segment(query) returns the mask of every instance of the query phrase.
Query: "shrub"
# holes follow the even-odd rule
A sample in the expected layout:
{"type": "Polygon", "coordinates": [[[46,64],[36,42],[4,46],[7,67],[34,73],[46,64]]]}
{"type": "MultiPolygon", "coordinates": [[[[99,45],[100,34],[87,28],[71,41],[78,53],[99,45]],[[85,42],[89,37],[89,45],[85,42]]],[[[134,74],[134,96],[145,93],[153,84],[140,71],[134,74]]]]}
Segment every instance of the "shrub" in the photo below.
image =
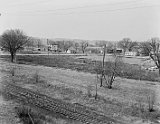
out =
{"type": "Polygon", "coordinates": [[[32,111],[29,107],[23,106],[19,106],[21,107],[15,107],[15,110],[17,115],[20,120],[20,122],[22,122],[24,124],[43,124],[43,123],[45,120],[45,116],[39,114],[39,113],[32,111]]]}

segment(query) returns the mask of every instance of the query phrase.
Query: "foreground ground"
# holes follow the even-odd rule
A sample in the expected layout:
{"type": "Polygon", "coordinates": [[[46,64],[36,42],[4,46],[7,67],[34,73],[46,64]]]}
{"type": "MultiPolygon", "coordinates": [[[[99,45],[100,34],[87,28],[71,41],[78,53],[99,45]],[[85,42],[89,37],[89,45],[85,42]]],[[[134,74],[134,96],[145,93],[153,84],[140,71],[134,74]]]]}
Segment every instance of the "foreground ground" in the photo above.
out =
{"type": "MultiPolygon", "coordinates": [[[[26,88],[30,88],[34,90],[38,90],[40,92],[48,95],[52,97],[62,99],[68,102],[73,103],[79,103],[83,105],[91,107],[95,109],[104,113],[109,116],[119,119],[125,122],[137,124],[142,124],[141,117],[146,121],[150,119],[148,114],[143,117],[144,112],[140,114],[138,107],[141,103],[147,105],[147,99],[151,91],[156,91],[156,94],[159,94],[159,83],[157,82],[142,81],[130,80],[132,79],[117,78],[114,85],[113,89],[111,90],[104,88],[98,88],[98,100],[94,100],[95,91],[95,87],[97,82],[96,75],[88,73],[74,71],[72,70],[54,68],[50,67],[26,65],[22,64],[21,65],[8,63],[1,59],[0,63],[1,67],[2,81],[12,81],[21,84],[25,85],[26,88]],[[38,74],[40,81],[35,83],[33,78],[35,74],[38,74]],[[11,68],[15,68],[14,69],[15,76],[11,77],[11,68]],[[4,78],[4,75],[8,75],[9,76],[4,78]]],[[[156,95],[157,106],[159,101],[159,96],[156,95]]],[[[156,117],[153,118],[155,119],[159,116],[156,112],[156,117]]],[[[153,116],[155,115],[150,114],[153,116]]],[[[143,122],[146,123],[148,122],[143,122]]]]}

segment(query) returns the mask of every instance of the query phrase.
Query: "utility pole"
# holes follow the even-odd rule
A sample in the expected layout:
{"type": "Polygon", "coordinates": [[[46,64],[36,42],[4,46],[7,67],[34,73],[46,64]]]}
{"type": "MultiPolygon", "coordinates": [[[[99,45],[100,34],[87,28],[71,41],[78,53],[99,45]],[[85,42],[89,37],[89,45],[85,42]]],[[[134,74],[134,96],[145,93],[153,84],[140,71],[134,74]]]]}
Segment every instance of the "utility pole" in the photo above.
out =
{"type": "Polygon", "coordinates": [[[104,67],[105,61],[104,63],[105,59],[106,49],[106,43],[104,46],[103,55],[102,66],[101,79],[100,77],[101,82],[100,87],[104,86],[103,85],[103,81],[104,73],[105,70],[104,67]]]}
{"type": "Polygon", "coordinates": [[[48,49],[47,47],[48,53],[48,58],[49,56],[49,42],[47,38],[47,45],[48,49]]]}

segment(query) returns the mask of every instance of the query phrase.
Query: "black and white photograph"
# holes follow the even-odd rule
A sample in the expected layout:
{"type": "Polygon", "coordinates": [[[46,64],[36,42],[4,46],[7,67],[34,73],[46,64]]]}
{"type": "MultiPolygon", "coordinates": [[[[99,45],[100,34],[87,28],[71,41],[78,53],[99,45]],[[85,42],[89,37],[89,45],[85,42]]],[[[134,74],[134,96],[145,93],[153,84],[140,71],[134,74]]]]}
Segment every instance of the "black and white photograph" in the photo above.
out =
{"type": "Polygon", "coordinates": [[[0,0],[0,124],[160,124],[160,0],[0,0]]]}

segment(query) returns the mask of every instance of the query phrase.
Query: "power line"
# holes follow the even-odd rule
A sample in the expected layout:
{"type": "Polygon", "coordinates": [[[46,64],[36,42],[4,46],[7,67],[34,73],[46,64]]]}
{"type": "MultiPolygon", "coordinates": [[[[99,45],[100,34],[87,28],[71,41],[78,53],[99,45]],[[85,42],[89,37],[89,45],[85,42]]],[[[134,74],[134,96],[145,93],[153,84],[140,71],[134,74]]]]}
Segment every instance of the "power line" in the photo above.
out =
{"type": "Polygon", "coordinates": [[[50,14],[54,15],[52,14],[57,15],[66,15],[79,14],[90,14],[94,13],[92,14],[101,13],[111,12],[118,11],[129,10],[136,9],[140,8],[139,9],[141,8],[154,7],[159,7],[160,5],[160,4],[156,5],[151,5],[145,6],[131,7],[124,8],[114,9],[103,10],[88,12],[83,12],[75,13],[73,12],[61,14],[58,13],[53,11],[54,12],[44,13],[24,13],[27,15],[33,14],[31,15],[36,14],[34,15],[41,14],[50,14]]]}
{"type": "Polygon", "coordinates": [[[40,1],[31,2],[27,3],[16,4],[5,6],[8,7],[13,8],[19,6],[23,6],[33,5],[37,4],[35,5],[43,3],[53,2],[50,0],[51,1],[42,0],[40,1]]]}
{"type": "Polygon", "coordinates": [[[56,9],[44,10],[46,11],[41,10],[31,11],[23,11],[26,12],[35,12],[33,13],[38,12],[36,13],[44,12],[48,12],[59,11],[72,10],[80,9],[89,8],[97,7],[111,5],[118,5],[127,4],[131,4],[129,3],[136,4],[134,3],[145,1],[143,0],[133,0],[131,1],[125,2],[111,3],[102,4],[96,5],[89,5],[76,7],[66,8],[56,9]]]}

